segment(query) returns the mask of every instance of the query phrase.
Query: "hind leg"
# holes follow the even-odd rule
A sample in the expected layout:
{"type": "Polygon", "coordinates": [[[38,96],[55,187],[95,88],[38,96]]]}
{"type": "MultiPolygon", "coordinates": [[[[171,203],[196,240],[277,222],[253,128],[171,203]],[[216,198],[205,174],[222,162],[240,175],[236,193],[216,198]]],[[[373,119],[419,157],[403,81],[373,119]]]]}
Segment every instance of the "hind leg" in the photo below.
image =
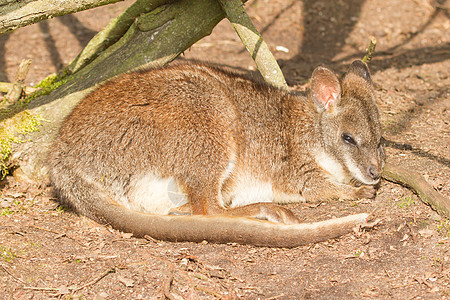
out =
{"type": "Polygon", "coordinates": [[[223,167],[221,171],[214,173],[210,170],[209,174],[216,174],[216,176],[211,176],[203,178],[199,176],[195,176],[195,181],[191,178],[191,185],[187,184],[188,205],[180,207],[182,214],[188,213],[206,215],[223,215],[232,216],[251,217],[259,219],[288,224],[296,224],[300,223],[299,219],[288,209],[272,203],[255,203],[233,208],[225,208],[223,203],[222,194],[222,186],[227,177],[222,174],[230,173],[228,167],[223,167]]]}

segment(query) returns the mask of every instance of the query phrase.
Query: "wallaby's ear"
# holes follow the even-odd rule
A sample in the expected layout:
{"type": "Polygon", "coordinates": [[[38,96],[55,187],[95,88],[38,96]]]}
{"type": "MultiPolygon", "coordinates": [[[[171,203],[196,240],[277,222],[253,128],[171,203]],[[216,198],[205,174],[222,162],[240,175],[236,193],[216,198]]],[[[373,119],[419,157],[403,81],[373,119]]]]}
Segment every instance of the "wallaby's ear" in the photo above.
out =
{"type": "Polygon", "coordinates": [[[314,71],[312,75],[311,82],[311,96],[319,111],[332,111],[339,103],[341,96],[341,88],[339,80],[335,73],[329,69],[324,67],[317,67],[314,71]]]}
{"type": "Polygon", "coordinates": [[[356,60],[354,61],[353,61],[348,70],[347,74],[349,74],[351,73],[363,78],[364,79],[369,83],[371,83],[371,78],[369,70],[367,64],[365,63],[361,60],[356,60]]]}

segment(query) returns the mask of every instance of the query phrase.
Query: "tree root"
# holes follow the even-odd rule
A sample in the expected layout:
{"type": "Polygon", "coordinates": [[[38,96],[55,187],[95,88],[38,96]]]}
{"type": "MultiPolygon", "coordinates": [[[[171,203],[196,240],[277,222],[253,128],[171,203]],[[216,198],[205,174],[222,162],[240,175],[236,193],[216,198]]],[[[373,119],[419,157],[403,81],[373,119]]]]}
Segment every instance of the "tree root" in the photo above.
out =
{"type": "Polygon", "coordinates": [[[415,193],[416,193],[423,202],[429,205],[441,215],[446,217],[450,219],[450,200],[446,198],[438,192],[426,181],[424,177],[417,173],[410,170],[407,170],[399,166],[395,166],[390,164],[386,164],[383,173],[383,178],[387,180],[395,183],[400,184],[409,188],[415,193]]]}

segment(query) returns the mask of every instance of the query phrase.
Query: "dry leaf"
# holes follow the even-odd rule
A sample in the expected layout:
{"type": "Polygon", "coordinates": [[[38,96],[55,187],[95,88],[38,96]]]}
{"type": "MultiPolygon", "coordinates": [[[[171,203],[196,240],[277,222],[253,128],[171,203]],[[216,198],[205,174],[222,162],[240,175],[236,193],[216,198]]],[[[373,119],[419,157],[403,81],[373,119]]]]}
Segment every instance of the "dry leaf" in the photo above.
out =
{"type": "Polygon", "coordinates": [[[67,286],[64,285],[58,288],[58,294],[61,295],[70,294],[70,292],[67,286]]]}
{"type": "Polygon", "coordinates": [[[417,232],[423,237],[426,238],[428,238],[434,235],[435,233],[435,231],[427,228],[426,229],[422,229],[417,232]]]}
{"type": "Polygon", "coordinates": [[[134,235],[131,233],[121,233],[121,237],[125,239],[128,239],[132,237],[134,235]]]}
{"type": "Polygon", "coordinates": [[[121,277],[123,276],[119,276],[118,278],[119,282],[120,282],[126,286],[127,287],[133,287],[134,285],[134,281],[132,279],[121,277]]]}

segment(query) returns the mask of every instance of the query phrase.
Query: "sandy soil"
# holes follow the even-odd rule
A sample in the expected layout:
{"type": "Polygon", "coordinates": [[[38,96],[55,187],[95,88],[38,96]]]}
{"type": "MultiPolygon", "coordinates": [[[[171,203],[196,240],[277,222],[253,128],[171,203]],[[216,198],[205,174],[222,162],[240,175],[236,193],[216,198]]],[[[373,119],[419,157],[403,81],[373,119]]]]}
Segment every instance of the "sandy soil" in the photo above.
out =
{"type": "MultiPolygon", "coordinates": [[[[338,239],[293,249],[276,249],[248,246],[164,242],[134,238],[59,208],[47,186],[18,183],[11,176],[1,183],[0,216],[0,299],[211,299],[216,298],[237,299],[450,299],[450,221],[441,217],[406,188],[384,181],[373,201],[333,201],[317,204],[302,204],[290,206],[305,222],[367,211],[381,222],[371,229],[350,234],[338,239]]],[[[372,71],[387,147],[388,160],[411,169],[425,176],[432,185],[448,199],[450,195],[450,105],[449,97],[450,39],[449,2],[444,0],[289,1],[275,0],[253,0],[246,4],[247,10],[280,64],[290,86],[294,89],[303,90],[314,67],[322,63],[342,73],[353,59],[362,57],[372,34],[378,39],[377,54],[370,66],[372,71]]],[[[21,60],[30,57],[33,62],[27,81],[27,85],[33,85],[71,61],[94,34],[132,2],[125,2],[43,22],[0,37],[0,81],[11,81],[21,60]]],[[[204,59],[245,72],[255,72],[255,66],[226,19],[220,23],[211,35],[198,42],[184,55],[185,59],[204,59]]]]}

